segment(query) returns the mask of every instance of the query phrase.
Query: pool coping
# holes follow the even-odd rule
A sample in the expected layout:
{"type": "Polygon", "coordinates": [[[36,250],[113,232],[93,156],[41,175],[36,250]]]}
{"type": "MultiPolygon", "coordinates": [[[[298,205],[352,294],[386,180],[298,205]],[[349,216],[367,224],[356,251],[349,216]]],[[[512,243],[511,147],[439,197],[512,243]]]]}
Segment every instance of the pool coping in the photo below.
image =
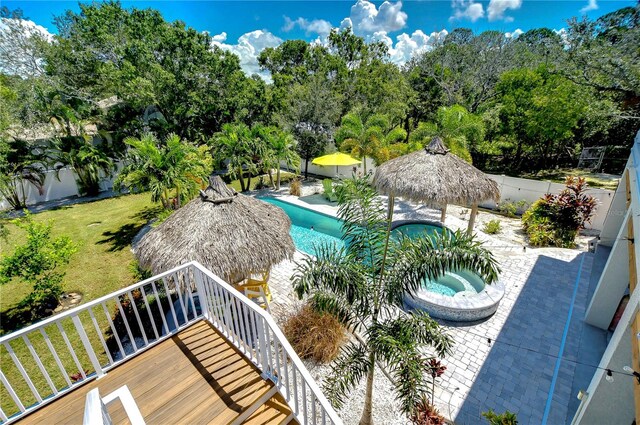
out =
{"type": "Polygon", "coordinates": [[[448,296],[421,289],[412,295],[407,294],[404,298],[405,303],[410,307],[423,309],[428,312],[431,316],[446,320],[457,321],[475,321],[484,319],[495,313],[505,293],[505,285],[500,281],[490,285],[488,283],[481,292],[468,296],[463,292],[453,296],[448,296]]]}

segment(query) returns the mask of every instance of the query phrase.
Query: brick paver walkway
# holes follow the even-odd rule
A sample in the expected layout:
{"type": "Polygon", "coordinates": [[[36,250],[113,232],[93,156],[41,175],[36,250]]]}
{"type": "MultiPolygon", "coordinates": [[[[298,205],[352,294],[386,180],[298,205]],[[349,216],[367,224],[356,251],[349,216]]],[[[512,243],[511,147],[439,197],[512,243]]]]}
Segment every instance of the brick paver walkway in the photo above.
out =
{"type": "MultiPolygon", "coordinates": [[[[436,405],[441,413],[460,424],[485,423],[480,414],[491,408],[497,412],[508,410],[516,413],[520,424],[540,424],[546,405],[580,263],[584,262],[565,348],[552,398],[548,424],[569,424],[578,405],[577,390],[588,386],[594,368],[579,363],[581,358],[578,353],[586,347],[596,359],[606,346],[606,334],[584,324],[582,320],[588,301],[590,271],[593,254],[564,249],[528,249],[524,252],[521,246],[510,245],[479,232],[479,236],[498,258],[502,271],[500,278],[505,287],[505,295],[495,315],[480,323],[443,323],[455,342],[452,354],[442,361],[448,367],[445,375],[439,380],[436,390],[436,405]]],[[[272,270],[270,284],[274,297],[272,313],[278,321],[298,303],[292,293],[291,281],[296,261],[303,257],[299,252],[293,260],[282,263],[272,270]]],[[[415,207],[400,201],[395,214],[395,219],[418,218],[439,219],[439,212],[425,207],[415,207]]],[[[451,228],[466,228],[466,223],[453,217],[447,217],[447,226],[451,228]]],[[[393,397],[387,397],[389,405],[394,405],[393,397]]],[[[397,423],[405,423],[404,418],[398,418],[397,423]]]]}

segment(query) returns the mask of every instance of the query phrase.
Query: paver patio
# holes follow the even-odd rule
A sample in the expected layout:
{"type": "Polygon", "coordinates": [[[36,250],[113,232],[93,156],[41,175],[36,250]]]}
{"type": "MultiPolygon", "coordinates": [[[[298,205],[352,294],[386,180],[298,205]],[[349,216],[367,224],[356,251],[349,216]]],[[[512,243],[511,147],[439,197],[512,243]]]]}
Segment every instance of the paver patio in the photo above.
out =
{"type": "MultiPolygon", "coordinates": [[[[548,424],[569,424],[580,402],[575,398],[579,389],[586,389],[593,374],[595,363],[606,347],[607,334],[584,323],[582,319],[596,282],[590,277],[594,254],[566,249],[528,249],[493,238],[478,231],[479,236],[493,251],[500,263],[502,270],[500,278],[505,287],[505,295],[495,315],[480,323],[459,323],[441,322],[455,341],[452,354],[442,361],[448,369],[437,385],[435,403],[441,413],[460,424],[484,423],[480,413],[491,409],[500,413],[506,410],[516,412],[520,424],[540,424],[549,401],[548,424]],[[576,283],[577,287],[572,316],[554,390],[550,389],[576,283]]],[[[298,302],[292,294],[290,279],[293,273],[294,262],[284,262],[273,269],[270,284],[274,296],[273,313],[278,321],[298,302]]],[[[399,202],[394,219],[420,218],[438,220],[440,211],[399,202]]],[[[449,215],[446,223],[449,228],[466,228],[466,222],[449,215]]],[[[395,423],[407,423],[404,418],[396,416],[395,423]]],[[[387,397],[384,402],[394,405],[393,397],[387,397]]],[[[330,207],[323,206],[321,211],[330,212],[330,207]]],[[[374,417],[376,408],[382,407],[374,403],[374,417]]],[[[303,254],[295,253],[298,260],[303,254]]]]}

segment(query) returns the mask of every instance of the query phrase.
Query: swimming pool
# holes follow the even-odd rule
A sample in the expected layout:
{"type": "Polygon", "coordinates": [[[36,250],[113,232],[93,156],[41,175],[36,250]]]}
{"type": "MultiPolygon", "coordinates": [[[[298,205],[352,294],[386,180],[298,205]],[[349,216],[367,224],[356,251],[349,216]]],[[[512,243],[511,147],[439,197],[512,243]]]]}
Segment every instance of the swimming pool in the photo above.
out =
{"type": "Polygon", "coordinates": [[[311,255],[316,255],[316,248],[322,244],[327,243],[332,244],[341,249],[345,244],[341,237],[342,233],[341,231],[342,221],[334,217],[300,206],[271,197],[260,197],[259,199],[279,207],[290,217],[292,224],[290,233],[295,245],[298,250],[311,255]]]}
{"type": "MultiPolygon", "coordinates": [[[[479,275],[467,270],[460,270],[453,272],[446,272],[444,276],[434,281],[425,279],[421,289],[414,295],[407,294],[404,299],[407,306],[424,310],[434,317],[458,321],[474,321],[487,317],[495,312],[504,293],[504,289],[501,284],[486,285],[479,275]]],[[[316,247],[323,243],[328,243],[342,249],[346,243],[341,239],[342,233],[341,229],[342,221],[335,217],[272,197],[259,197],[264,201],[282,208],[292,221],[290,233],[297,249],[311,255],[316,255],[316,247]]],[[[443,233],[443,226],[436,222],[410,220],[412,221],[397,221],[392,224],[392,232],[397,235],[402,234],[408,237],[415,237],[425,234],[443,233]]]]}

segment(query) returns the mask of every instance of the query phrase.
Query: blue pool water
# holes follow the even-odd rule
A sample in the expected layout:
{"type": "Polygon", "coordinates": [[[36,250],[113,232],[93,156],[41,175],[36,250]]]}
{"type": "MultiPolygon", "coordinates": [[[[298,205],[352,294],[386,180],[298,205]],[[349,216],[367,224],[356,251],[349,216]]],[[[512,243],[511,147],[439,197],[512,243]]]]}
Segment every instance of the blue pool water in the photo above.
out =
{"type": "MultiPolygon", "coordinates": [[[[465,291],[472,293],[480,293],[484,288],[485,284],[481,277],[471,271],[462,269],[454,272],[446,272],[444,276],[436,280],[424,279],[423,286],[426,290],[447,296],[453,296],[457,293],[465,291]]],[[[442,233],[443,229],[441,226],[424,223],[407,223],[395,227],[393,231],[401,233],[408,237],[416,237],[422,235],[426,232],[429,234],[438,233],[442,233]]]]}
{"type": "MultiPolygon", "coordinates": [[[[297,249],[311,255],[316,255],[316,248],[325,243],[333,244],[338,248],[344,247],[345,243],[341,238],[341,231],[342,221],[334,217],[271,197],[262,197],[259,199],[280,207],[290,218],[292,223],[290,234],[297,249]]],[[[467,270],[460,270],[455,272],[448,272],[442,277],[434,281],[425,279],[423,287],[429,291],[448,296],[452,296],[461,291],[478,292],[483,290],[485,284],[479,276],[467,270]]],[[[416,237],[427,232],[431,235],[435,232],[442,233],[443,229],[441,226],[427,223],[407,223],[398,225],[391,231],[395,233],[401,233],[408,237],[416,237]]]]}
{"type": "Polygon", "coordinates": [[[341,229],[342,221],[336,218],[274,198],[268,197],[262,197],[261,200],[277,206],[284,210],[286,214],[290,217],[292,224],[290,231],[291,236],[297,249],[311,255],[316,255],[316,247],[326,243],[333,244],[339,248],[344,247],[344,241],[341,240],[341,229]]]}

